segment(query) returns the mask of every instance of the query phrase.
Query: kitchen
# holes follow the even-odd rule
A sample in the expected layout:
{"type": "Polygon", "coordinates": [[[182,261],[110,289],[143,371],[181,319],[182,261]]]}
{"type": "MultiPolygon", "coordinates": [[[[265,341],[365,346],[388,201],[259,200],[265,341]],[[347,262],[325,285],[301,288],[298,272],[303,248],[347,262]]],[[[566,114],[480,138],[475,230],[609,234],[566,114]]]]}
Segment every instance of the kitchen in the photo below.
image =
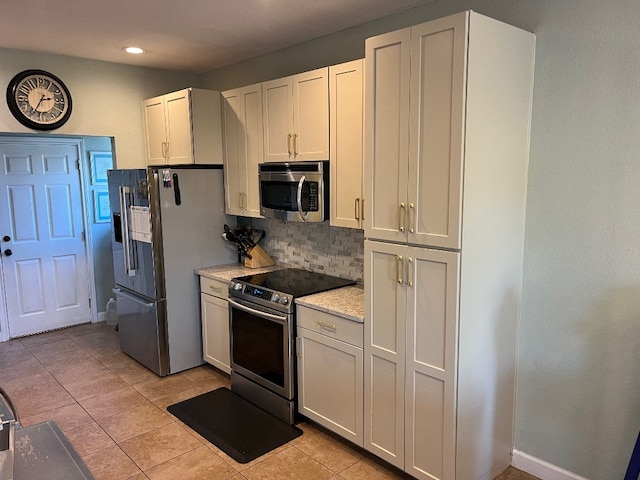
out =
{"type": "MultiPolygon", "coordinates": [[[[537,40],[528,196],[522,319],[520,329],[515,449],[588,478],[617,478],[624,471],[637,431],[639,393],[633,381],[638,349],[633,327],[637,327],[637,254],[629,246],[634,244],[639,228],[635,213],[636,141],[634,104],[638,102],[633,87],[637,69],[632,46],[638,41],[633,19],[638,17],[637,6],[631,2],[580,2],[546,3],[521,1],[502,4],[486,1],[435,2],[409,15],[401,15],[354,31],[360,39],[470,8],[536,33],[537,40]]],[[[144,147],[139,100],[189,85],[223,90],[362,57],[364,45],[336,35],[200,76],[170,73],[47,55],[0,50],[4,84],[17,72],[35,65],[56,72],[74,87],[75,113],[67,124],[56,133],[70,135],[104,135],[116,137],[116,156],[120,167],[139,167],[144,147]],[[307,54],[314,46],[320,51],[313,56],[307,54]],[[103,95],[95,96],[96,85],[103,95]]],[[[4,110],[0,114],[0,131],[26,133],[4,110]]],[[[321,234],[331,240],[336,232],[328,227],[321,234]]]]}

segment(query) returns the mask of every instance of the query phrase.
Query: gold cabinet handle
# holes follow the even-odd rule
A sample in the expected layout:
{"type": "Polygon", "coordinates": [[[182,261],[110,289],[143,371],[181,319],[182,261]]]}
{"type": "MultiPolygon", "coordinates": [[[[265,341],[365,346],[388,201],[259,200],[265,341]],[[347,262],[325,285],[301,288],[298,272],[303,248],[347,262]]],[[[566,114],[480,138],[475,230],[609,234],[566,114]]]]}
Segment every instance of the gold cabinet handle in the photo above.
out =
{"type": "Polygon", "coordinates": [[[168,142],[162,142],[162,157],[166,159],[168,155],[168,142]]]}
{"type": "Polygon", "coordinates": [[[296,155],[298,154],[297,147],[297,138],[298,136],[295,132],[293,135],[293,151],[294,155],[296,155]]]}
{"type": "Polygon", "coordinates": [[[326,329],[334,331],[336,331],[336,325],[329,324],[318,320],[317,323],[320,327],[326,329]]]}
{"type": "Polygon", "coordinates": [[[238,192],[239,202],[238,208],[241,210],[242,210],[242,192],[238,192]]]}
{"type": "Polygon", "coordinates": [[[360,199],[358,198],[356,198],[354,203],[355,213],[354,215],[356,220],[360,220],[359,216],[360,206],[360,199]]]}
{"type": "Polygon", "coordinates": [[[214,292],[218,293],[222,293],[222,288],[217,286],[211,285],[208,287],[214,292]]]}
{"type": "Polygon", "coordinates": [[[410,233],[414,233],[415,228],[414,224],[415,218],[414,205],[413,203],[409,203],[409,229],[410,233]]]}
{"type": "Polygon", "coordinates": [[[247,209],[247,194],[248,193],[244,192],[242,194],[242,209],[245,210],[247,209]]]}
{"type": "Polygon", "coordinates": [[[400,210],[399,215],[400,213],[399,224],[399,231],[404,233],[405,229],[405,203],[400,203],[400,207],[399,205],[400,210]]]}
{"type": "Polygon", "coordinates": [[[397,280],[398,284],[402,285],[403,283],[404,274],[403,269],[404,271],[403,257],[401,256],[397,256],[397,280]]]}
{"type": "Polygon", "coordinates": [[[291,155],[291,141],[292,135],[290,134],[288,134],[287,142],[288,150],[288,155],[291,155]]]}
{"type": "Polygon", "coordinates": [[[413,287],[413,261],[411,257],[407,257],[406,259],[407,263],[407,278],[406,283],[409,287],[413,287]]]}
{"type": "Polygon", "coordinates": [[[361,202],[361,220],[364,221],[365,219],[365,214],[364,216],[365,209],[364,202],[365,204],[365,199],[363,198],[361,202]]]}

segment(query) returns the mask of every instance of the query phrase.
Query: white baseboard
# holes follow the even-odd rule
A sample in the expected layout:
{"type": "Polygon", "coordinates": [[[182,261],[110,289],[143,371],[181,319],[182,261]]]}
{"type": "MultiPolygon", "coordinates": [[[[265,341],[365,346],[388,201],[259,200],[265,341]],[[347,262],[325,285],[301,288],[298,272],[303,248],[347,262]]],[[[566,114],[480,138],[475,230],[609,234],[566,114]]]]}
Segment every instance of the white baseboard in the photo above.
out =
{"type": "Polygon", "coordinates": [[[97,322],[102,322],[106,321],[106,312],[102,311],[104,312],[98,312],[97,322]]]}
{"type": "Polygon", "coordinates": [[[543,460],[514,449],[513,452],[512,465],[517,468],[537,477],[543,480],[588,480],[588,479],[559,467],[543,460]]]}

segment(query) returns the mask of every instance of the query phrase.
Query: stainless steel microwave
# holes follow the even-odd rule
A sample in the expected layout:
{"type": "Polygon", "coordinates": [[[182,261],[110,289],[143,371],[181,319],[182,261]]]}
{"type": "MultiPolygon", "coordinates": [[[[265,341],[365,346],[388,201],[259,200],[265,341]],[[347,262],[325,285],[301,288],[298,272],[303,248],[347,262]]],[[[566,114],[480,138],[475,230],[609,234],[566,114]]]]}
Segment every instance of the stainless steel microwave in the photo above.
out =
{"type": "Polygon", "coordinates": [[[309,222],[322,222],[328,219],[329,213],[329,161],[305,161],[303,162],[271,163],[259,164],[260,212],[264,217],[288,221],[309,222]]]}

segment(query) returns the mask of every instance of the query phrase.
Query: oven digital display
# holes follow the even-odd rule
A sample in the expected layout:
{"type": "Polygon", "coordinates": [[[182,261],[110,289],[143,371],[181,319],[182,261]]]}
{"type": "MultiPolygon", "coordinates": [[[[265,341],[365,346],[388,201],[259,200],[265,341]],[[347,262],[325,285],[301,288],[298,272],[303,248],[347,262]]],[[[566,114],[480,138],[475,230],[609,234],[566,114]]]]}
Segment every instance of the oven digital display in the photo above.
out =
{"type": "Polygon", "coordinates": [[[270,291],[261,289],[260,288],[252,287],[249,292],[252,296],[260,298],[267,300],[271,299],[272,294],[270,291]]]}

